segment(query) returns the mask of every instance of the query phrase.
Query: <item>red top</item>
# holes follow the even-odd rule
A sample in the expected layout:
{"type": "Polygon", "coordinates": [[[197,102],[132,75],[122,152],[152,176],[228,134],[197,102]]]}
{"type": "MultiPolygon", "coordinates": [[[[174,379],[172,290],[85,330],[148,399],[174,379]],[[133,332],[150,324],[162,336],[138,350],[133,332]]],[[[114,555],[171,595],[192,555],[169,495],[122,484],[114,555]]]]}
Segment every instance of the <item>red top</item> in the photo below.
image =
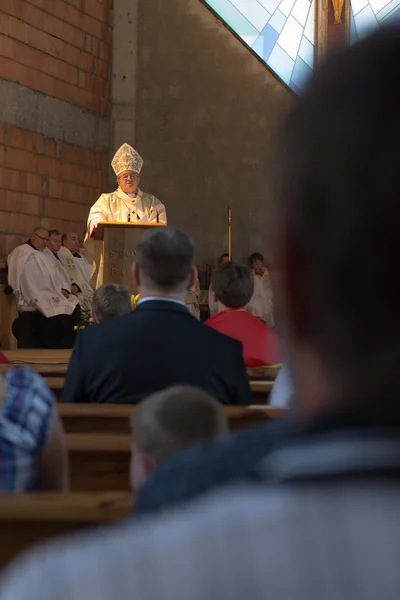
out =
{"type": "Polygon", "coordinates": [[[0,364],[10,364],[10,362],[2,352],[0,350],[0,364]]]}
{"type": "Polygon", "coordinates": [[[217,314],[207,320],[206,324],[223,334],[227,335],[243,343],[243,355],[246,367],[256,367],[268,365],[274,365],[280,363],[281,359],[278,346],[278,339],[276,333],[270,330],[261,320],[247,312],[247,309],[228,309],[217,314]]]}

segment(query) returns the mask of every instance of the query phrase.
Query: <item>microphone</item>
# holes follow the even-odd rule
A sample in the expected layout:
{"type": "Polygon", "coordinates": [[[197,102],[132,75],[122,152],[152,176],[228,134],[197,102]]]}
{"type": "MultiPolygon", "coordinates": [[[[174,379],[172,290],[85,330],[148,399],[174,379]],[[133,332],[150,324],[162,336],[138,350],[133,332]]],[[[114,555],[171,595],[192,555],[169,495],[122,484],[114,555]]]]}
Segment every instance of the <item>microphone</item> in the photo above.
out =
{"type": "Polygon", "coordinates": [[[130,210],[127,218],[127,219],[128,224],[131,220],[131,215],[130,210]]]}
{"type": "Polygon", "coordinates": [[[157,208],[155,208],[157,216],[156,219],[156,223],[159,223],[159,214],[157,208]]]}

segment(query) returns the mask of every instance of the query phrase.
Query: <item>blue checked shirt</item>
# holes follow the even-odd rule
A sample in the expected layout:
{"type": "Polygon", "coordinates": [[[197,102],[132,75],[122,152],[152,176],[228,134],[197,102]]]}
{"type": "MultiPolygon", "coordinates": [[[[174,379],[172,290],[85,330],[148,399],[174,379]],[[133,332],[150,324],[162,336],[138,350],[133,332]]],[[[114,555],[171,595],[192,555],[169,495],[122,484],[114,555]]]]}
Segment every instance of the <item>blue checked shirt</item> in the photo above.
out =
{"type": "Polygon", "coordinates": [[[38,461],[48,435],[54,404],[54,397],[41,376],[23,368],[18,368],[10,371],[5,375],[6,395],[4,400],[0,405],[0,492],[22,492],[31,490],[35,488],[38,461]]]}

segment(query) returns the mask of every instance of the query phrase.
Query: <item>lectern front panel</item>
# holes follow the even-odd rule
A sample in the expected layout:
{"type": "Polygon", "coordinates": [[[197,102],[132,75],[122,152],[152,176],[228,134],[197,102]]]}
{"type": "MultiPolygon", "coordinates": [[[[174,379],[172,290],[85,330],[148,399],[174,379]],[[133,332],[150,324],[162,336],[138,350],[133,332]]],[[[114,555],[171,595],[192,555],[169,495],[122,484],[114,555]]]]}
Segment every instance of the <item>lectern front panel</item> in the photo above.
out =
{"type": "Polygon", "coordinates": [[[137,288],[133,281],[131,273],[131,267],[135,260],[137,244],[142,236],[151,226],[126,224],[126,227],[104,226],[103,257],[103,283],[108,283],[112,282],[124,285],[130,290],[131,294],[137,294],[137,288]]]}

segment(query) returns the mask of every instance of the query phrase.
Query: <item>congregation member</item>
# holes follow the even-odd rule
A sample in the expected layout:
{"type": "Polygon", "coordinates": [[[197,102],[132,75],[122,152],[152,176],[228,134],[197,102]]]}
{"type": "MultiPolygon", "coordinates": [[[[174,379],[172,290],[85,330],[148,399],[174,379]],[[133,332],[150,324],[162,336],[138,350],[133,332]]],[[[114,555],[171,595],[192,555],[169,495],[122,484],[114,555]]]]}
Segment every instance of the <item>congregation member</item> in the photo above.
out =
{"type": "Polygon", "coordinates": [[[247,267],[231,261],[220,265],[214,274],[212,280],[212,286],[218,308],[218,313],[206,321],[207,325],[220,332],[236,339],[243,344],[243,356],[247,368],[279,364],[280,360],[277,335],[272,331],[259,319],[248,312],[246,308],[253,294],[254,288],[254,279],[251,270],[247,267]]]}
{"type": "Polygon", "coordinates": [[[77,298],[67,290],[62,288],[65,284],[53,260],[49,260],[49,255],[46,249],[49,237],[47,228],[38,227],[33,232],[30,239],[25,243],[13,250],[8,257],[8,281],[16,296],[18,318],[15,326],[15,330],[19,348],[72,348],[75,339],[74,328],[79,319],[80,311],[77,298]]]}
{"type": "Polygon", "coordinates": [[[165,600],[220,598],[261,600],[267,597],[297,600],[321,598],[398,600],[400,592],[398,569],[400,517],[397,503],[400,495],[400,422],[398,362],[400,339],[398,265],[400,258],[400,205],[398,201],[400,154],[400,89],[397,76],[400,59],[399,29],[389,27],[334,55],[324,63],[290,113],[277,148],[275,214],[271,229],[278,273],[276,293],[282,317],[282,333],[297,392],[287,434],[267,453],[250,480],[220,490],[157,516],[57,541],[17,561],[0,581],[0,600],[82,600],[89,597],[97,600],[158,598],[165,600]]]}
{"type": "Polygon", "coordinates": [[[134,491],[140,489],[147,478],[158,466],[189,447],[205,444],[211,440],[227,433],[228,427],[226,415],[220,403],[203,390],[188,386],[174,386],[150,396],[140,403],[131,420],[133,437],[131,478],[134,491]]]}
{"type": "Polygon", "coordinates": [[[223,404],[248,405],[251,401],[251,393],[243,359],[240,343],[209,328],[192,316],[185,305],[186,292],[193,286],[195,277],[194,258],[194,244],[186,234],[174,228],[155,228],[146,232],[139,241],[133,275],[140,297],[136,308],[131,314],[105,321],[95,326],[79,332],[70,361],[63,393],[63,402],[132,403],[136,403],[152,393],[176,384],[192,385],[204,389],[223,404]]]}
{"type": "MultiPolygon", "coordinates": [[[[211,317],[218,313],[218,306],[216,301],[215,298],[214,290],[212,288],[212,280],[209,287],[208,302],[209,300],[209,311],[210,317],[211,317]]],[[[220,257],[218,263],[218,265],[225,264],[223,263],[229,262],[230,258],[228,253],[223,253],[220,257]]]]}
{"type": "Polygon", "coordinates": [[[41,376],[25,368],[16,368],[0,375],[0,492],[57,491],[68,491],[68,457],[63,429],[56,407],[54,397],[41,376]]]}
{"type": "Polygon", "coordinates": [[[264,256],[260,253],[253,253],[249,258],[249,263],[253,273],[254,281],[254,289],[252,297],[247,307],[248,311],[255,316],[259,318],[268,325],[268,327],[273,328],[275,324],[273,310],[273,293],[269,273],[264,263],[264,256]]]}
{"type": "Polygon", "coordinates": [[[62,236],[62,244],[59,253],[60,258],[71,279],[79,289],[79,291],[86,300],[93,297],[94,292],[90,283],[92,271],[92,266],[84,256],[80,252],[80,242],[78,234],[74,232],[68,232],[62,236]]]}
{"type": "Polygon", "coordinates": [[[128,314],[132,311],[132,307],[131,294],[126,286],[112,283],[102,285],[94,294],[91,311],[92,311],[92,319],[94,323],[100,323],[108,319],[128,314]]]}
{"type": "Polygon", "coordinates": [[[92,286],[98,288],[103,282],[102,267],[100,263],[101,251],[101,243],[93,239],[99,222],[134,222],[167,224],[166,207],[153,195],[142,191],[139,186],[142,168],[144,161],[138,152],[125,142],[116,152],[111,163],[112,168],[115,174],[118,187],[114,192],[102,194],[90,209],[87,225],[87,234],[85,243],[89,255],[93,258],[94,266],[92,277],[92,286]]]}

